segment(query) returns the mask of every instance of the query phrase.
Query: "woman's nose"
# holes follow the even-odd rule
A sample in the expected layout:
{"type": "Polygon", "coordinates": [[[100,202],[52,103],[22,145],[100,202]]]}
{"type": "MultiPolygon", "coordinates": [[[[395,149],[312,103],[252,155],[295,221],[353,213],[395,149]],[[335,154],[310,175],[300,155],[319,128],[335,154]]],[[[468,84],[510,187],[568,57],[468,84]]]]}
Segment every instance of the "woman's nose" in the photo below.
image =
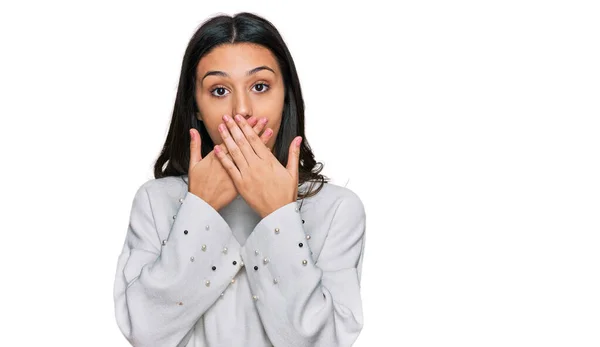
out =
{"type": "Polygon", "coordinates": [[[251,107],[251,103],[249,97],[243,93],[239,93],[235,99],[235,103],[232,110],[232,116],[239,114],[246,119],[250,117],[252,114],[251,107]]]}

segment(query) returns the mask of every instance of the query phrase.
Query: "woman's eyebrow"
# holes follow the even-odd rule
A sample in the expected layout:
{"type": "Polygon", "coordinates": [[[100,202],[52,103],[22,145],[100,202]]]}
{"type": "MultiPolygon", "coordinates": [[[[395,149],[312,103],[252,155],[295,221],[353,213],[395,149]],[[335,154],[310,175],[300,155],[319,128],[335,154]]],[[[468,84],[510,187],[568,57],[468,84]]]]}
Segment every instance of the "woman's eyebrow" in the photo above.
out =
{"type": "MultiPolygon", "coordinates": [[[[249,76],[258,72],[259,71],[264,70],[268,70],[274,73],[275,74],[274,70],[267,66],[260,66],[249,70],[245,75],[249,76]]],[[[214,70],[212,71],[208,71],[203,77],[201,81],[201,82],[208,76],[214,75],[216,76],[229,77],[229,75],[222,71],[214,70]]]]}

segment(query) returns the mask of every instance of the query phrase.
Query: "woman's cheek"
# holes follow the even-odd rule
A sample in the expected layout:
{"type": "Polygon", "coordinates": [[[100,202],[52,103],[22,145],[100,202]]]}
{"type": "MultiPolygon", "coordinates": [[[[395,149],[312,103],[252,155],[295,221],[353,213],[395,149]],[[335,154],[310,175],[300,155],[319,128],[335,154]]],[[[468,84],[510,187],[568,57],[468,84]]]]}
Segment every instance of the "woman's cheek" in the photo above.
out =
{"type": "Polygon", "coordinates": [[[218,124],[213,125],[215,126],[209,126],[207,129],[213,143],[216,144],[221,144],[223,141],[220,135],[220,133],[217,129],[218,124]]]}

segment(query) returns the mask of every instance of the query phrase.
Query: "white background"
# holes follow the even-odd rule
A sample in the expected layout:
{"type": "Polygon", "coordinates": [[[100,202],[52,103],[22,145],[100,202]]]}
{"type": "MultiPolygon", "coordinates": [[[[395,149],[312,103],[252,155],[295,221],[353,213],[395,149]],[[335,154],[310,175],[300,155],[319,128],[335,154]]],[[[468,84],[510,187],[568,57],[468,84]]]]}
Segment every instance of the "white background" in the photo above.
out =
{"type": "Polygon", "coordinates": [[[128,346],[114,319],[112,291],[117,259],[123,243],[134,193],[152,174],[152,167],[167,133],[184,51],[191,35],[204,20],[219,13],[254,12],[272,21],[288,43],[299,73],[305,98],[307,139],[328,176],[358,193],[367,209],[367,237],[362,290],[366,324],[355,346],[600,346],[600,13],[592,1],[440,1],[339,3],[186,1],[11,2],[0,6],[0,119],[1,163],[2,301],[2,346],[128,346]]]}

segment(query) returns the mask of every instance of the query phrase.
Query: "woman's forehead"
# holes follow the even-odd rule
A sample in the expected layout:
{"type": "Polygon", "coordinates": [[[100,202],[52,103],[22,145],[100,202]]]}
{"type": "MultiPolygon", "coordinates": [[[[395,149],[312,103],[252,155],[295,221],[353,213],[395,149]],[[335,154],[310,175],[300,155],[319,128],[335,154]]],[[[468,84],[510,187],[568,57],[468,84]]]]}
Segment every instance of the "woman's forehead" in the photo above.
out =
{"type": "Polygon", "coordinates": [[[209,71],[221,71],[225,72],[232,77],[245,77],[249,71],[260,66],[266,66],[272,69],[278,74],[278,68],[276,59],[268,48],[256,44],[242,43],[236,43],[234,44],[225,44],[216,47],[201,59],[198,65],[197,70],[198,77],[201,78],[209,71]]]}

